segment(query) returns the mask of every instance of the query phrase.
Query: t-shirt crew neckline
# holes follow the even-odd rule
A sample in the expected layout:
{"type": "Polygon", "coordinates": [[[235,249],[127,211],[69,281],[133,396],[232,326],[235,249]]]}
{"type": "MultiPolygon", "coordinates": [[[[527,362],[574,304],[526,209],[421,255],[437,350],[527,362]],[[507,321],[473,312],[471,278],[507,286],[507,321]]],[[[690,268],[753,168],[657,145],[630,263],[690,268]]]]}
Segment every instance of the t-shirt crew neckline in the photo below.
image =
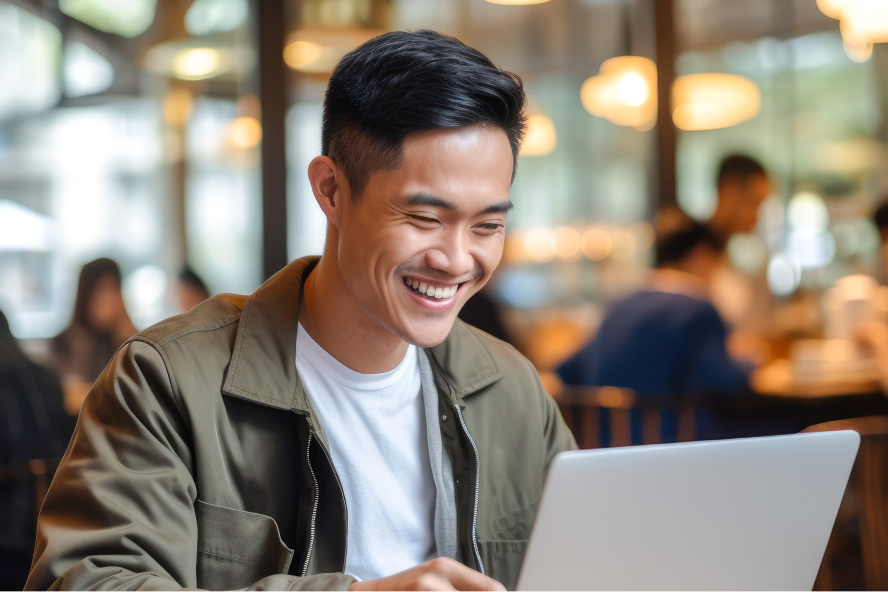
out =
{"type": "Polygon", "coordinates": [[[298,323],[296,344],[298,352],[309,362],[319,370],[332,379],[348,388],[356,390],[370,392],[383,390],[393,385],[403,378],[408,373],[413,371],[416,364],[417,349],[415,345],[409,345],[404,357],[397,367],[390,371],[377,374],[364,374],[351,369],[340,362],[314,341],[300,323],[298,323]]]}

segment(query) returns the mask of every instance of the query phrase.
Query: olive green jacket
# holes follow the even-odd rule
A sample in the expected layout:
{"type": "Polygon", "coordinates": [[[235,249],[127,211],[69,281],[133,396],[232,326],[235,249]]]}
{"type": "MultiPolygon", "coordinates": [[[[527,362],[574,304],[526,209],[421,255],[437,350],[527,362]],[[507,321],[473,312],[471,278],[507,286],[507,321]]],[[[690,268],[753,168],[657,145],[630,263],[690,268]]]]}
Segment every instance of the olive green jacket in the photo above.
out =
{"type": "MultiPolygon", "coordinates": [[[[81,411],[76,431],[41,509],[33,566],[26,589],[315,589],[346,589],[355,580],[344,573],[347,532],[347,509],[322,428],[303,389],[295,365],[298,306],[302,280],[318,261],[315,257],[292,262],[249,297],[222,295],[140,333],[121,348],[90,392],[81,411]]],[[[457,321],[445,341],[425,351],[437,395],[439,424],[433,426],[448,460],[449,491],[455,507],[449,539],[455,542],[455,558],[511,587],[515,586],[548,465],[557,453],[577,447],[554,402],[546,395],[531,364],[508,345],[457,321]]],[[[436,508],[436,538],[440,541],[438,513],[436,508]]]]}

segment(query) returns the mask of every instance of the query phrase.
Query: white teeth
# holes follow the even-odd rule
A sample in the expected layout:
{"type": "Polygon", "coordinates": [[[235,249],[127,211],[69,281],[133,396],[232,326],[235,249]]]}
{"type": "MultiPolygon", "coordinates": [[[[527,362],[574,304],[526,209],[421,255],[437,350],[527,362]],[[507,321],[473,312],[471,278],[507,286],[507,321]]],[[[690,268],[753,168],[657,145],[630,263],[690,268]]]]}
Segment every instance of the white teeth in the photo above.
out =
{"type": "Polygon", "coordinates": [[[436,299],[449,298],[455,295],[458,289],[458,285],[450,287],[438,287],[432,286],[413,278],[405,278],[405,283],[411,288],[420,293],[436,299]]]}

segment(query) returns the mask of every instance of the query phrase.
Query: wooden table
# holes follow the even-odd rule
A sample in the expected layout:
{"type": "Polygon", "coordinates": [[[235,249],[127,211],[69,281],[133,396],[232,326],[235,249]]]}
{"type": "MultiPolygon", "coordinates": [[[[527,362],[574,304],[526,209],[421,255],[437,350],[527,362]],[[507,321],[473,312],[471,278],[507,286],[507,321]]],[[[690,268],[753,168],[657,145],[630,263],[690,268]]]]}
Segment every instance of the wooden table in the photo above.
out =
{"type": "Polygon", "coordinates": [[[756,393],[766,396],[800,398],[804,399],[872,394],[882,392],[878,377],[862,375],[857,380],[801,379],[793,374],[791,361],[787,359],[779,359],[757,370],[751,377],[751,387],[756,393]]]}

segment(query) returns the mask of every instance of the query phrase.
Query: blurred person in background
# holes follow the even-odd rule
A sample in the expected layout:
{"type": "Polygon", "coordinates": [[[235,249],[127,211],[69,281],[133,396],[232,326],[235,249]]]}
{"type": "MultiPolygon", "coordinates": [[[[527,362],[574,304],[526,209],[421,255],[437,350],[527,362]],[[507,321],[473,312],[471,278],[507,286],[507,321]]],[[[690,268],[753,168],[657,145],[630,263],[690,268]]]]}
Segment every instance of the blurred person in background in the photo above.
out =
{"type": "Polygon", "coordinates": [[[178,299],[182,312],[187,312],[202,302],[210,298],[211,294],[202,279],[190,268],[190,267],[185,266],[181,271],[178,277],[177,286],[177,293],[178,299]]]}
{"type": "MultiPolygon", "coordinates": [[[[861,324],[856,331],[856,340],[861,344],[869,348],[875,357],[879,368],[880,380],[883,392],[888,394],[888,326],[883,319],[869,319],[861,324]]],[[[881,242],[882,280],[883,284],[888,280],[888,198],[886,198],[873,214],[873,220],[879,231],[881,242]]]]}
{"type": "Polygon", "coordinates": [[[880,248],[882,267],[881,271],[882,275],[881,279],[883,284],[888,282],[888,196],[873,214],[873,220],[879,231],[881,242],[881,250],[880,248]]]}
{"type": "Polygon", "coordinates": [[[751,233],[755,227],[758,219],[758,208],[771,191],[770,181],[764,167],[757,161],[747,156],[734,154],[724,158],[719,167],[717,177],[717,186],[718,196],[716,209],[708,225],[723,244],[727,244],[731,236],[738,233],[751,233]]]}
{"type": "Polygon", "coordinates": [[[766,339],[773,330],[771,303],[771,294],[768,288],[764,270],[757,274],[749,275],[734,268],[727,257],[727,246],[732,236],[754,233],[757,225],[759,208],[771,191],[771,183],[768,174],[760,162],[746,155],[734,154],[722,159],[717,172],[717,204],[715,212],[707,224],[720,242],[722,249],[721,260],[709,279],[711,301],[723,319],[732,329],[730,345],[732,352],[760,363],[770,356],[770,347],[766,339]]]}
{"type": "Polygon", "coordinates": [[[657,266],[649,288],[614,303],[607,312],[596,336],[556,370],[564,384],[582,386],[612,386],[632,389],[640,397],[741,392],[746,388],[750,368],[735,360],[729,355],[726,345],[728,328],[709,299],[709,282],[721,259],[721,241],[709,228],[699,223],[693,223],[657,241],[657,266]]]}
{"type": "Polygon", "coordinates": [[[0,312],[0,509],[0,590],[21,590],[25,584],[33,555],[37,504],[29,466],[30,461],[37,459],[46,460],[53,464],[59,460],[64,452],[74,428],[74,419],[64,412],[62,389],[57,376],[52,372],[30,361],[21,349],[10,331],[7,319],[0,312]]]}
{"type": "Polygon", "coordinates": [[[62,378],[65,391],[65,409],[72,415],[77,415],[84,398],[94,382],[123,343],[137,332],[126,311],[122,295],[121,274],[118,265],[112,259],[102,258],[85,264],[80,272],[72,320],[68,328],[54,339],[51,346],[51,364],[62,378]]]}

